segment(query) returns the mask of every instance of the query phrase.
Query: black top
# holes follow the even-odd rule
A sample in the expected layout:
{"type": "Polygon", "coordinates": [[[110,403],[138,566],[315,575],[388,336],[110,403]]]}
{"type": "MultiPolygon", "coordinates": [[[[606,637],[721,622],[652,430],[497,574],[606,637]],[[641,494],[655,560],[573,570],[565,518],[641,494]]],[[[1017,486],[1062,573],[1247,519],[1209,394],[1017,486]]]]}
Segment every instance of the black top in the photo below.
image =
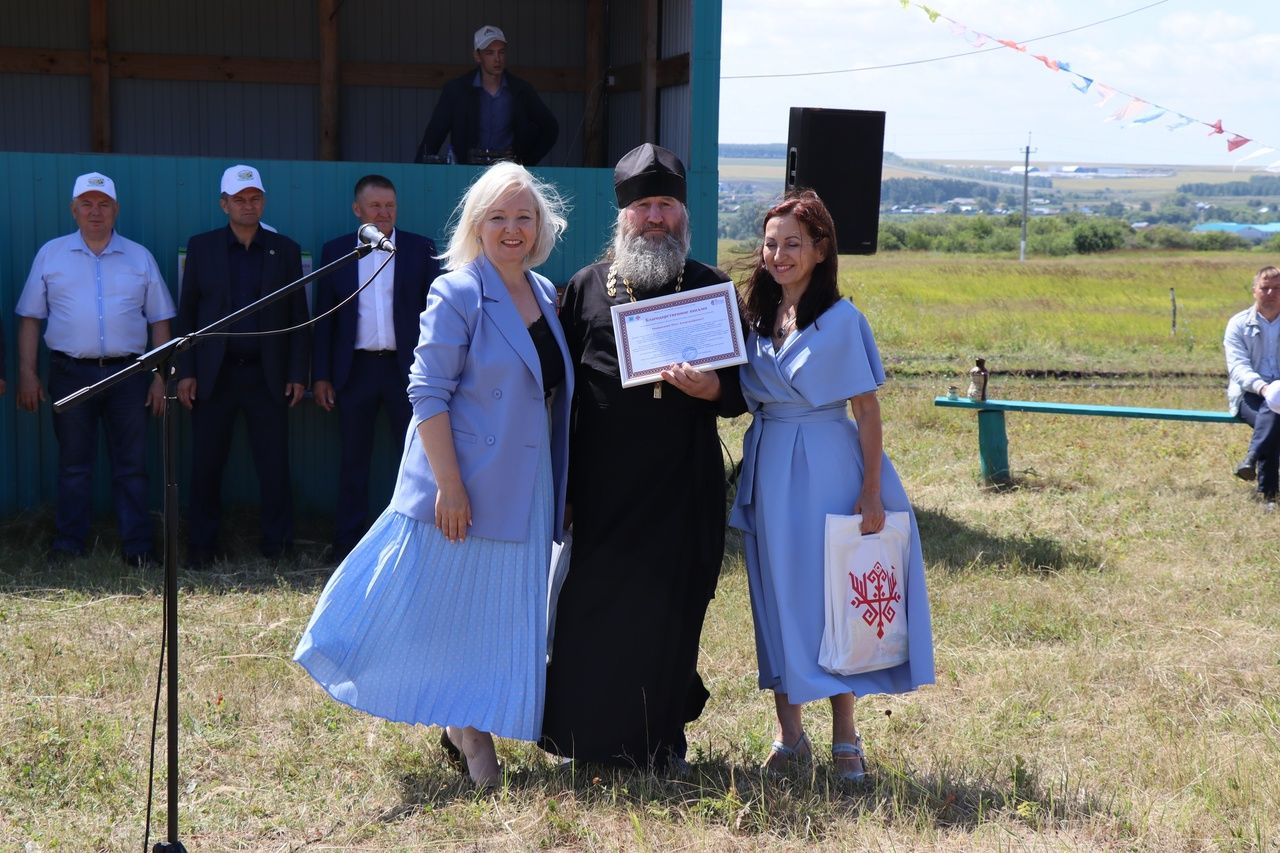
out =
{"type": "Polygon", "coordinates": [[[544,316],[540,316],[527,328],[536,349],[541,369],[544,393],[548,395],[565,379],[564,364],[560,348],[544,316]]]}

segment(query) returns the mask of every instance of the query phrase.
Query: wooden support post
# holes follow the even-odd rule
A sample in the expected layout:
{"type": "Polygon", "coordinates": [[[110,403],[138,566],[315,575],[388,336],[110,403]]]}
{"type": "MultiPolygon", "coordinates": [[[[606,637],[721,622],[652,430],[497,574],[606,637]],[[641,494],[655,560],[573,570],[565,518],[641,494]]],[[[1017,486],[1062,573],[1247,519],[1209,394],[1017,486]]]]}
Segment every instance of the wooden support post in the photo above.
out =
{"type": "Polygon", "coordinates": [[[89,45],[90,117],[91,151],[108,154],[112,149],[111,126],[109,40],[107,0],[89,0],[89,45]]]}
{"type": "Polygon", "coordinates": [[[604,125],[607,64],[605,57],[607,46],[607,34],[605,24],[604,0],[586,0],[585,70],[584,137],[583,165],[589,167],[601,167],[605,165],[604,125]]]}
{"type": "Polygon", "coordinates": [[[641,82],[640,88],[642,140],[657,143],[658,121],[658,103],[657,68],[659,45],[659,0],[644,0],[642,28],[641,82]]]}
{"type": "Polygon", "coordinates": [[[319,82],[320,124],[318,154],[320,160],[338,160],[340,155],[339,135],[340,131],[340,86],[339,27],[338,14],[339,0],[318,0],[319,52],[320,78],[319,82]]]}
{"type": "Polygon", "coordinates": [[[1008,456],[1008,445],[1004,411],[984,409],[977,412],[981,474],[985,482],[993,484],[1007,484],[1010,480],[1008,456]]]}

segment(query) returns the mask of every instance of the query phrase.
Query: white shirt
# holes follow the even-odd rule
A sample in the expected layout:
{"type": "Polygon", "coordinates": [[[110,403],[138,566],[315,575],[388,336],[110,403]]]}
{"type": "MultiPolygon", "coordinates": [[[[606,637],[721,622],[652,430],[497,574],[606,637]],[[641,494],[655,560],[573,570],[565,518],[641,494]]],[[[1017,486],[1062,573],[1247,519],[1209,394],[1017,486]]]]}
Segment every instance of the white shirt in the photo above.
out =
{"type": "Polygon", "coordinates": [[[151,253],[145,247],[114,232],[100,255],[93,254],[78,231],[46,242],[37,253],[15,310],[19,316],[49,320],[44,338],[49,349],[77,358],[99,358],[139,354],[147,350],[148,325],[175,317],[175,306],[151,253]]]}
{"type": "MultiPolygon", "coordinates": [[[[374,281],[357,296],[357,320],[355,340],[355,350],[396,350],[396,344],[393,320],[393,299],[395,256],[391,254],[390,259],[374,281]]],[[[382,263],[388,259],[388,253],[376,249],[358,260],[358,286],[370,278],[382,263]]],[[[394,228],[387,238],[395,245],[396,233],[394,228]]]]}

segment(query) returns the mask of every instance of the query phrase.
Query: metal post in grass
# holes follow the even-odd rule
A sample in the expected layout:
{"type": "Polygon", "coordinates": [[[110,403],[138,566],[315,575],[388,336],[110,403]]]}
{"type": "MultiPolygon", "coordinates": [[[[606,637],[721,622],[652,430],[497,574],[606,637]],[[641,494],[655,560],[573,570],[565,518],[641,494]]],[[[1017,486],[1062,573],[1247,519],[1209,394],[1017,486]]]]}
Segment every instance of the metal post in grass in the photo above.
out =
{"type": "Polygon", "coordinates": [[[1023,149],[1024,157],[1024,186],[1022,216],[1020,248],[1020,262],[1024,262],[1026,257],[1026,250],[1028,235],[1029,187],[1029,156],[1032,151],[1030,144],[1031,136],[1029,131],[1027,146],[1023,149]]]}
{"type": "Polygon", "coordinates": [[[1010,483],[1010,474],[1008,458],[1008,444],[1004,411],[981,408],[977,413],[981,476],[987,484],[1001,485],[1010,483]]]}

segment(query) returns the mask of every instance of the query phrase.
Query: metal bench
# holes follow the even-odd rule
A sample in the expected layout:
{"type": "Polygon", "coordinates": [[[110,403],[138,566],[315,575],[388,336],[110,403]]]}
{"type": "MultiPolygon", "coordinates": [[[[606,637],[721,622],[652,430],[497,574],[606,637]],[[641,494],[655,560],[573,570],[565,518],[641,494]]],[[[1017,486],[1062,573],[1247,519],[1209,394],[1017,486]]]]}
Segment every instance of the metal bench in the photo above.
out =
{"type": "Polygon", "coordinates": [[[934,399],[935,406],[970,410],[977,412],[980,461],[982,478],[989,483],[1009,483],[1008,443],[1005,422],[1005,412],[1011,411],[1063,415],[1092,416],[1239,424],[1243,422],[1225,410],[1193,410],[1077,404],[989,399],[984,401],[940,396],[934,399]]]}

